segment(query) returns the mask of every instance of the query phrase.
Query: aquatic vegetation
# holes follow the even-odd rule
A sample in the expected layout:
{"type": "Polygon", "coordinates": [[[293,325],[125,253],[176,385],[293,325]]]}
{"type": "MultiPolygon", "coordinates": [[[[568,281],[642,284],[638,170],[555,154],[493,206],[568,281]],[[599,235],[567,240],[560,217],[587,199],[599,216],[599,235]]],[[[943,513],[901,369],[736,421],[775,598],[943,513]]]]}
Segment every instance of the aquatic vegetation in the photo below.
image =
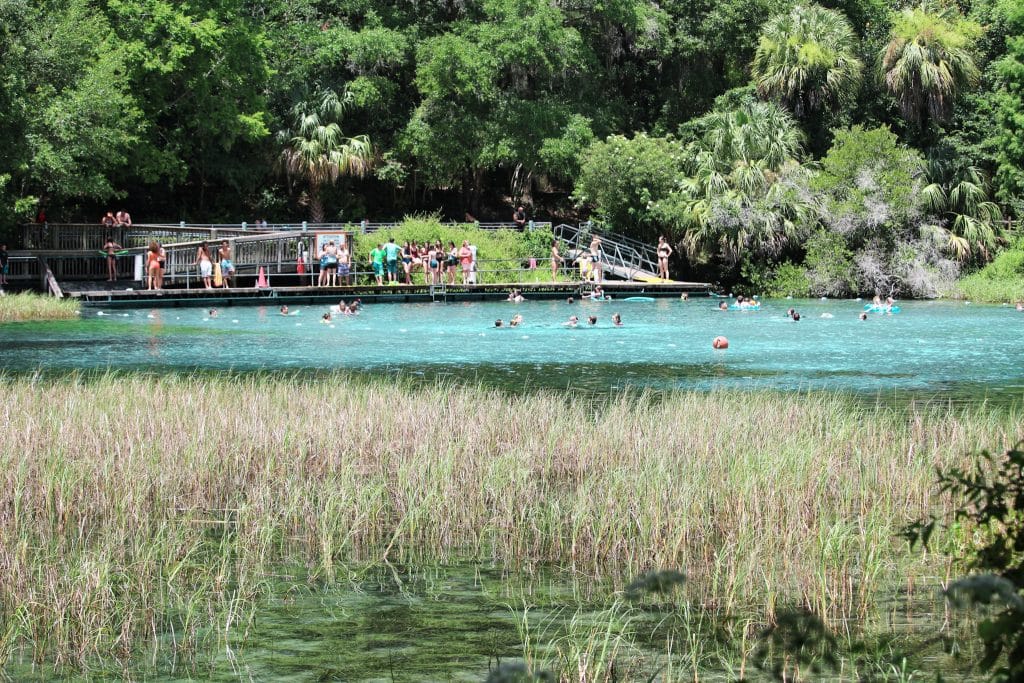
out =
{"type": "Polygon", "coordinates": [[[20,321],[45,320],[54,320],[75,318],[79,314],[80,306],[78,300],[68,299],[58,299],[53,297],[30,293],[18,293],[0,296],[0,323],[20,321]]]}
{"type": "MultiPolygon", "coordinates": [[[[1010,444],[1024,436],[1019,409],[912,406],[867,410],[840,396],[757,393],[639,394],[594,399],[545,393],[515,396],[480,388],[445,385],[414,387],[384,379],[366,384],[338,375],[310,376],[105,374],[70,376],[51,383],[26,374],[3,377],[7,397],[0,407],[6,437],[0,444],[0,662],[18,652],[39,662],[80,665],[97,656],[129,658],[142,646],[175,648],[185,654],[243,630],[276,568],[295,561],[308,567],[310,582],[334,579],[350,561],[437,562],[482,558],[520,569],[557,566],[578,576],[608,579],[619,587],[654,568],[686,570],[686,600],[721,614],[751,612],[766,623],[785,605],[801,606],[833,626],[868,614],[881,587],[932,585],[954,560],[910,554],[896,537],[904,524],[950,505],[935,489],[934,467],[959,465],[976,443],[1010,444]]],[[[563,661],[583,652],[627,649],[628,622],[617,631],[594,641],[583,628],[560,642],[563,661]]]]}

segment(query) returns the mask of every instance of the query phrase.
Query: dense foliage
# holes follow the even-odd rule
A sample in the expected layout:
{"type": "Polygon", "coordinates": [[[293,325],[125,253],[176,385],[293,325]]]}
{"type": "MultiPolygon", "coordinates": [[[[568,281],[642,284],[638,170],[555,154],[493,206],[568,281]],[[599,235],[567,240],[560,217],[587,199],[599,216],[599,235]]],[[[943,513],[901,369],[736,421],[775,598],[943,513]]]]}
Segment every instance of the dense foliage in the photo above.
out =
{"type": "Polygon", "coordinates": [[[514,204],[526,203],[534,215],[568,220],[592,217],[614,230],[649,240],[666,233],[690,265],[733,278],[809,268],[807,238],[823,231],[839,235],[822,240],[849,251],[852,266],[836,279],[808,272],[811,293],[881,289],[920,294],[937,293],[956,270],[981,266],[1004,244],[1000,219],[1019,214],[1024,183],[1024,12],[1013,0],[974,0],[906,6],[893,0],[847,0],[823,4],[785,0],[662,1],[490,0],[415,3],[356,0],[115,0],[0,0],[0,231],[45,212],[50,221],[95,221],[101,209],[126,206],[137,220],[211,221],[394,218],[416,211],[441,211],[445,218],[508,219],[514,204]],[[776,136],[776,150],[756,149],[764,130],[776,136]]]}

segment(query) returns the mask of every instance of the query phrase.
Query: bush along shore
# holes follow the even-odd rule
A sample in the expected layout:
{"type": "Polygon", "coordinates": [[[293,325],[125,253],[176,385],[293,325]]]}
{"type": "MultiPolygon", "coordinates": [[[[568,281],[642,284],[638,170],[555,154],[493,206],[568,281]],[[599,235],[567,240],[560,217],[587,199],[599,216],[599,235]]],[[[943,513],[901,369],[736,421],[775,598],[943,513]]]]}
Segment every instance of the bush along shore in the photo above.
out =
{"type": "MultiPolygon", "coordinates": [[[[277,566],[302,562],[313,581],[331,581],[347,561],[387,561],[407,563],[484,559],[524,570],[554,565],[574,574],[623,584],[653,568],[685,568],[690,599],[725,615],[750,609],[766,623],[784,606],[800,606],[835,624],[865,616],[882,588],[932,586],[952,569],[942,555],[912,555],[898,537],[904,523],[951,506],[935,489],[935,468],[962,464],[979,443],[999,447],[1024,437],[1020,411],[944,407],[862,408],[839,396],[744,393],[629,395],[594,401],[549,394],[511,396],[481,388],[367,383],[329,374],[315,383],[280,375],[173,376],[102,374],[73,376],[48,384],[30,376],[7,375],[0,417],[6,436],[0,443],[0,666],[15,654],[58,666],[83,666],[96,657],[130,658],[143,646],[193,652],[207,638],[242,632],[277,566]]],[[[951,531],[939,543],[960,542],[951,531]]]]}
{"type": "Polygon", "coordinates": [[[22,321],[55,320],[78,318],[80,307],[78,300],[62,299],[31,293],[19,293],[0,295],[0,323],[22,321]]]}

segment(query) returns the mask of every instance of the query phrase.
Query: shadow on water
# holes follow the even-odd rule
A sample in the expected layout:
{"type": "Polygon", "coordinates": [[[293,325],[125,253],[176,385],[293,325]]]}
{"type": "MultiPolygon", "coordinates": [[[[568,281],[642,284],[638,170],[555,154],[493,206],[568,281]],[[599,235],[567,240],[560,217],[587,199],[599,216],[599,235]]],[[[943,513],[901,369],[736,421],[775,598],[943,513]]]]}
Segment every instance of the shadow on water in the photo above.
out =
{"type": "MultiPolygon", "coordinates": [[[[746,669],[750,680],[779,680],[770,671],[796,654],[817,672],[809,680],[849,680],[853,667],[861,674],[853,680],[910,680],[887,677],[895,670],[954,672],[948,641],[936,637],[942,626],[941,604],[936,594],[920,590],[913,598],[894,590],[890,599],[879,601],[878,612],[851,632],[833,631],[800,610],[782,611],[775,627],[735,615],[728,619],[689,605],[685,588],[635,595],[598,583],[581,584],[564,573],[542,569],[526,575],[469,563],[456,565],[417,567],[365,565],[345,567],[348,577],[328,585],[308,585],[298,572],[276,584],[257,608],[252,625],[232,641],[198,653],[193,660],[140,657],[131,669],[107,669],[102,663],[82,679],[126,677],[151,680],[270,681],[482,681],[502,667],[513,671],[528,664],[535,671],[570,666],[581,651],[593,658],[614,650],[615,680],[668,680],[657,675],[672,672],[671,680],[737,680],[737,672],[746,669]]],[[[6,672],[15,679],[29,678],[27,667],[13,666],[6,672]]]]}

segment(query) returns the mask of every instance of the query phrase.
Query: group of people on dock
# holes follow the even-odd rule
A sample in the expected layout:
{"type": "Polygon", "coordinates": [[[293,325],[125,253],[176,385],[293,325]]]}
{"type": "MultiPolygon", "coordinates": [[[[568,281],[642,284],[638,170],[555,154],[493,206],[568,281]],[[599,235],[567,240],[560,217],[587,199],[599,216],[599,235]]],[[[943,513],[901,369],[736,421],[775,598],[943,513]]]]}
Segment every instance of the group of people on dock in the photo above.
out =
{"type": "Polygon", "coordinates": [[[477,247],[470,244],[468,240],[463,240],[461,246],[457,247],[454,241],[449,241],[446,248],[441,240],[421,243],[416,241],[404,242],[401,246],[397,245],[392,237],[385,243],[378,243],[370,253],[370,257],[376,284],[382,287],[386,275],[388,285],[398,285],[400,263],[405,284],[412,285],[412,276],[415,271],[422,271],[425,285],[447,284],[455,285],[457,272],[461,272],[461,284],[476,284],[476,265],[477,247]]]}
{"type": "Polygon", "coordinates": [[[228,288],[236,271],[232,258],[231,248],[227,240],[223,240],[216,252],[216,262],[211,252],[208,243],[204,240],[197,249],[195,261],[192,265],[198,266],[200,274],[206,289],[212,289],[216,287],[228,288]]]}

